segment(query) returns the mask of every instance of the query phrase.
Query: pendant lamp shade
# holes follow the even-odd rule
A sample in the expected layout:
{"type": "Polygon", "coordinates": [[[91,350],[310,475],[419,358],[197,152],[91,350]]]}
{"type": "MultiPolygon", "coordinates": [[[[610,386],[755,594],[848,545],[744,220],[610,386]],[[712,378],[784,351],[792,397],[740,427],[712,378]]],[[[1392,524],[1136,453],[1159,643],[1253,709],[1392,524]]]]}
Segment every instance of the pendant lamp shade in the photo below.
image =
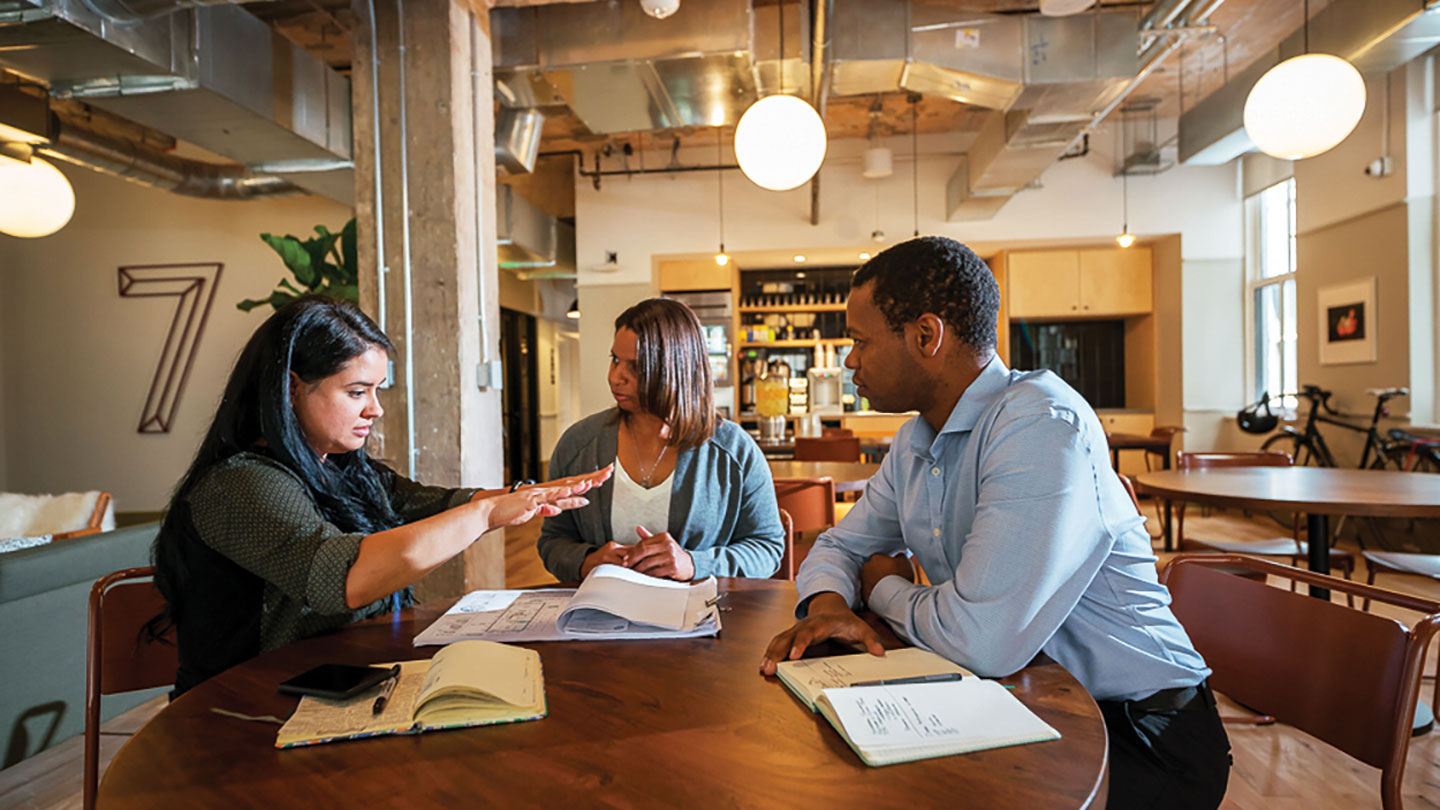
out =
{"type": "Polygon", "coordinates": [[[39,157],[32,157],[29,163],[0,154],[0,232],[18,237],[31,238],[47,236],[59,230],[68,223],[74,211],[75,197],[69,181],[59,170],[39,157]]]}
{"type": "Polygon", "coordinates": [[[823,123],[815,109],[802,99],[789,95],[773,95],[760,99],[748,108],[738,123],[734,139],[736,158],[742,171],[752,182],[767,190],[781,191],[795,188],[809,180],[822,164],[827,146],[827,138],[823,123]]]}
{"type": "Polygon", "coordinates": [[[1256,82],[1246,101],[1243,114],[1246,133],[1259,149],[1276,158],[1294,160],[1311,157],[1328,151],[1346,138],[1359,122],[1366,104],[1365,83],[1358,70],[1344,59],[1332,55],[1313,53],[1291,58],[1273,67],[1256,82]]]}

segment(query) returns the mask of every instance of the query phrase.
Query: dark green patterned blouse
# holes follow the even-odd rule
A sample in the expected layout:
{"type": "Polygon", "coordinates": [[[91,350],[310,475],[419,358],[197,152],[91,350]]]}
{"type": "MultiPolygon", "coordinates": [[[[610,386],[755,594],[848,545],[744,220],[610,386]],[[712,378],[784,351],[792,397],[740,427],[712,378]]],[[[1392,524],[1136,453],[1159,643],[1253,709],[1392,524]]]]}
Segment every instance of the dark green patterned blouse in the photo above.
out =
{"type": "MultiPolygon", "coordinates": [[[[208,470],[177,508],[187,509],[190,532],[182,546],[187,582],[185,606],[178,623],[180,663],[176,694],[244,660],[269,650],[388,611],[393,604],[389,597],[353,610],[345,604],[345,584],[350,566],[356,561],[363,534],[347,533],[326,520],[300,478],[279,462],[259,453],[247,452],[236,455],[208,470]]],[[[381,477],[393,508],[407,524],[465,502],[476,490],[429,487],[411,481],[386,468],[381,477]]]]}

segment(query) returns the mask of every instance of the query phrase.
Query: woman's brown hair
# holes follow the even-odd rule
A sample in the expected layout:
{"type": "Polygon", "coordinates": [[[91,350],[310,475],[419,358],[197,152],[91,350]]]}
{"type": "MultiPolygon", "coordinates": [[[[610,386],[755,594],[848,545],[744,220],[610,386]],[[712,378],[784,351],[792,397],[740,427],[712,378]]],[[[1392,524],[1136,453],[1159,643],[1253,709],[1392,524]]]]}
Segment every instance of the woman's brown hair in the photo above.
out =
{"type": "Polygon", "coordinates": [[[680,451],[694,449],[710,439],[719,419],[713,401],[713,383],[702,329],[695,313],[682,303],[668,298],[650,298],[631,306],[615,320],[615,330],[628,329],[637,334],[636,372],[638,405],[646,412],[661,417],[671,428],[670,444],[680,451]]]}

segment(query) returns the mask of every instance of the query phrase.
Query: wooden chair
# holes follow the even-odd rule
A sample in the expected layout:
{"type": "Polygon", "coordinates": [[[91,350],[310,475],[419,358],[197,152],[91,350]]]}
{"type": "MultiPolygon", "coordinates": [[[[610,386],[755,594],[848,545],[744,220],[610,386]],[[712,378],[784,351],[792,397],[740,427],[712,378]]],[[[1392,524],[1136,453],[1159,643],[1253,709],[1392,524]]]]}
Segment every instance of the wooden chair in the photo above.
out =
{"type": "MultiPolygon", "coordinates": [[[[1367,584],[1373,585],[1378,573],[1390,573],[1417,576],[1440,580],[1440,555],[1402,552],[1373,551],[1365,550],[1360,553],[1367,564],[1367,584]]],[[[1362,604],[1362,609],[1369,610],[1369,599],[1362,604]]],[[[1440,690],[1440,679],[1437,679],[1437,690],[1440,690]]]]}
{"type": "MultiPolygon", "coordinates": [[[[814,478],[781,478],[773,479],[778,506],[791,517],[794,534],[817,533],[836,524],[835,494],[833,479],[826,477],[814,478]]],[[[812,538],[806,538],[806,542],[796,541],[793,553],[793,569],[796,571],[808,552],[812,538]]]]}
{"type": "Polygon", "coordinates": [[[1316,737],[1367,764],[1381,769],[1381,801],[1385,810],[1401,810],[1401,784],[1427,647],[1440,625],[1440,603],[1261,559],[1232,554],[1176,556],[1160,577],[1172,594],[1171,608],[1211,670],[1210,683],[1216,691],[1316,737]],[[1398,621],[1212,570],[1219,565],[1241,567],[1390,604],[1424,615],[1408,629],[1398,621]]]}
{"type": "Polygon", "coordinates": [[[121,570],[104,576],[92,586],[89,599],[86,669],[86,707],[84,741],[83,808],[94,810],[98,785],[101,696],[173,684],[178,664],[177,649],[172,631],[160,642],[151,642],[144,636],[146,623],[161,611],[165,603],[152,581],[154,568],[144,567],[121,570]]]}
{"type": "Polygon", "coordinates": [[[822,427],[822,438],[847,438],[855,436],[852,429],[840,427],[822,427]]]}
{"type": "Polygon", "coordinates": [[[1164,452],[1158,449],[1147,449],[1145,458],[1147,470],[1152,469],[1150,456],[1158,456],[1163,468],[1168,468],[1166,461],[1172,459],[1174,436],[1180,433],[1187,432],[1188,428],[1181,426],[1159,426],[1152,429],[1150,436],[1156,438],[1164,438],[1170,444],[1164,452]]]}
{"type": "Polygon", "coordinates": [[[827,461],[860,462],[860,439],[854,436],[823,437],[796,437],[795,442],[794,458],[798,461],[827,461]]]}
{"type": "Polygon", "coordinates": [[[771,577],[771,579],[794,581],[796,566],[794,558],[794,523],[790,514],[783,507],[779,511],[784,537],[784,548],[779,568],[771,577]]]}
{"type": "MultiPolygon", "coordinates": [[[[1308,542],[1301,539],[1301,519],[1299,513],[1294,516],[1292,524],[1292,536],[1255,541],[1236,541],[1187,538],[1183,529],[1186,506],[1183,502],[1176,505],[1176,537],[1179,550],[1184,551],[1188,545],[1226,553],[1234,553],[1265,557],[1287,558],[1291,565],[1300,566],[1308,557],[1308,542]]],[[[1275,467],[1287,467],[1293,465],[1290,456],[1284,452],[1266,451],[1243,452],[1183,452],[1177,455],[1177,469],[1193,469],[1270,466],[1275,467]]],[[[1356,557],[1348,551],[1331,548],[1329,552],[1331,568],[1340,570],[1346,579],[1352,578],[1356,557]]]]}

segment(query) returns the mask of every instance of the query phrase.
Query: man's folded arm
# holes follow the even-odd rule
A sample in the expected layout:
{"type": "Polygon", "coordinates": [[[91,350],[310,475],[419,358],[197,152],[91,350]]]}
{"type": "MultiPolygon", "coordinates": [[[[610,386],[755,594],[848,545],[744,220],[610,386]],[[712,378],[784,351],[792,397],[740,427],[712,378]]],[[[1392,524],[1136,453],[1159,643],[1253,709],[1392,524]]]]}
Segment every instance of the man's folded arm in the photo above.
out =
{"type": "Polygon", "coordinates": [[[1073,609],[1107,557],[1114,542],[1099,515],[1096,475],[1114,473],[1094,468],[1083,432],[1062,413],[1019,418],[1004,427],[991,440],[981,461],[979,499],[974,520],[953,578],[940,586],[917,586],[892,575],[875,586],[868,604],[902,636],[986,676],[1003,676],[1021,669],[1041,650],[1073,609]]]}

